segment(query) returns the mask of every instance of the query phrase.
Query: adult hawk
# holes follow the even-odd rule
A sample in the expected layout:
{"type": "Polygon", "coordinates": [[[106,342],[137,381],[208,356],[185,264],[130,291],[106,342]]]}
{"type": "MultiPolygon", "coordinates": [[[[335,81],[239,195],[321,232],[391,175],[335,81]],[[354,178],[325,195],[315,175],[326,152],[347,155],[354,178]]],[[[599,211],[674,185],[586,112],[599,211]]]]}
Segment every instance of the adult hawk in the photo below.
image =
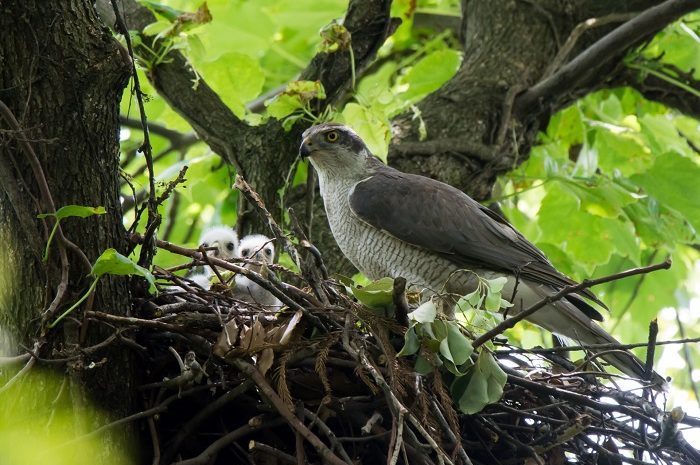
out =
{"type": "MultiPolygon", "coordinates": [[[[452,186],[426,177],[401,172],[385,165],[372,154],[358,135],[345,126],[337,124],[322,124],[309,128],[304,134],[299,153],[309,159],[316,170],[331,230],[342,252],[363,273],[371,279],[386,277],[402,277],[415,287],[462,296],[476,289],[478,279],[474,273],[486,278],[507,277],[507,283],[503,290],[503,297],[514,295],[512,312],[521,311],[575,282],[555,269],[542,252],[531,243],[503,218],[452,186]]],[[[554,333],[584,344],[619,343],[594,321],[603,318],[585,299],[605,307],[590,290],[583,290],[550,304],[528,317],[529,321],[554,333]]],[[[625,374],[640,378],[644,373],[644,364],[630,352],[614,351],[601,356],[625,374]]],[[[654,374],[653,382],[658,385],[666,383],[660,375],[654,374]]]]}

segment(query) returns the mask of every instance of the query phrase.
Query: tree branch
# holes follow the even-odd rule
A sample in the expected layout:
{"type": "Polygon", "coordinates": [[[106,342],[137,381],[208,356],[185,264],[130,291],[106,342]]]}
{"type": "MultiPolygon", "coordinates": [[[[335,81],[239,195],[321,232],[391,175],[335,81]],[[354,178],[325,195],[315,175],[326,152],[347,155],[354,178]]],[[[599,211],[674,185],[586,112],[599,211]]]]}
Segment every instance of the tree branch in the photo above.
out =
{"type": "Polygon", "coordinates": [[[514,107],[514,113],[520,117],[524,117],[536,107],[553,103],[565,95],[576,91],[595,77],[615,58],[645,38],[652,36],[668,24],[685,14],[698,9],[698,0],[668,0],[643,12],[635,18],[625,23],[602,38],[561,68],[555,73],[532,87],[517,97],[514,107]]]}

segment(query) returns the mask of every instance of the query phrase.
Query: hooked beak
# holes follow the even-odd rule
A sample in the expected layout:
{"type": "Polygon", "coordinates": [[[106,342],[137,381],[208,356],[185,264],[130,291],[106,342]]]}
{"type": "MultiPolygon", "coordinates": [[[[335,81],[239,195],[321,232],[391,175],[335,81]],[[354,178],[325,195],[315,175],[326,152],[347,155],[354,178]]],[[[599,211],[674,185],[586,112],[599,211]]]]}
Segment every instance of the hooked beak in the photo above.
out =
{"type": "Polygon", "coordinates": [[[308,139],[304,139],[300,147],[299,152],[300,156],[303,158],[308,158],[310,155],[312,151],[312,142],[307,138],[308,139]]]}

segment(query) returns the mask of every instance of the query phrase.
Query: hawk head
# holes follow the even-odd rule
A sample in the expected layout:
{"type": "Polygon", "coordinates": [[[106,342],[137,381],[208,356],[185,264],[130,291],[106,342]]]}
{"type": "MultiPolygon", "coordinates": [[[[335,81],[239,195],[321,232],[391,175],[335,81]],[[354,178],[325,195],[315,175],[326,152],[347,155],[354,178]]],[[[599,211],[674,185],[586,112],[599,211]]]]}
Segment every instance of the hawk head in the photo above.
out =
{"type": "Polygon", "coordinates": [[[302,134],[302,143],[300,147],[300,153],[302,157],[308,157],[312,164],[320,174],[344,175],[351,174],[362,174],[366,172],[368,160],[374,160],[373,156],[361,138],[349,127],[335,123],[326,123],[311,127],[302,134]]]}
{"type": "Polygon", "coordinates": [[[269,264],[274,262],[275,249],[271,239],[266,236],[259,234],[253,234],[243,238],[240,243],[239,253],[242,258],[249,259],[269,264]]]}
{"type": "Polygon", "coordinates": [[[206,248],[216,248],[206,253],[225,260],[236,257],[238,246],[238,238],[236,233],[233,229],[223,226],[215,226],[204,231],[201,236],[199,243],[206,248]]]}

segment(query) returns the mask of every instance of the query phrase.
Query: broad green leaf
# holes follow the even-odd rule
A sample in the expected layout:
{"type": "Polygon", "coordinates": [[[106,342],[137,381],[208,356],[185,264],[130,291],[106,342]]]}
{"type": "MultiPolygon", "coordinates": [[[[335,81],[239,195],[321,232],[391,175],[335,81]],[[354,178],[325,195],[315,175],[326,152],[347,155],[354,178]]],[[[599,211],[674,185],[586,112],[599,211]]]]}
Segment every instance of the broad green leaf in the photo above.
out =
{"type": "Polygon", "coordinates": [[[501,292],[503,288],[507,282],[507,277],[503,276],[499,277],[487,280],[486,281],[488,284],[489,288],[491,292],[497,293],[501,292]]]}
{"type": "Polygon", "coordinates": [[[447,325],[448,335],[446,339],[452,359],[451,360],[458,366],[464,364],[469,358],[473,352],[473,348],[471,342],[459,329],[456,322],[451,322],[447,325]]]}
{"type": "Polygon", "coordinates": [[[431,300],[429,300],[424,303],[420,305],[417,309],[412,312],[408,314],[409,319],[421,323],[431,323],[434,321],[437,314],[437,309],[435,303],[431,300]]]}
{"type": "Polygon", "coordinates": [[[578,144],[582,144],[584,140],[585,127],[582,118],[581,111],[576,105],[572,105],[557,113],[551,119],[547,129],[547,136],[555,140],[564,139],[569,145],[578,144]]]}
{"type": "Polygon", "coordinates": [[[570,191],[561,187],[561,183],[550,183],[547,187],[547,192],[540,207],[539,220],[542,231],[540,241],[553,244],[565,251],[576,264],[583,267],[590,274],[596,266],[606,263],[614,253],[624,256],[628,256],[638,261],[639,249],[633,227],[630,222],[622,222],[617,219],[604,218],[581,210],[581,200],[570,191]],[[564,218],[566,223],[561,223],[564,218]]]}
{"type": "Polygon", "coordinates": [[[352,102],[347,104],[342,112],[342,119],[344,123],[352,127],[365,142],[372,153],[386,162],[386,157],[388,153],[388,148],[391,137],[391,132],[388,120],[383,114],[369,107],[366,107],[352,102]]]}
{"type": "Polygon", "coordinates": [[[414,364],[414,369],[418,374],[423,375],[427,375],[433,372],[433,365],[426,358],[420,355],[416,359],[415,366],[414,364]]]}
{"type": "Polygon", "coordinates": [[[393,301],[392,293],[393,291],[393,278],[386,277],[379,280],[374,281],[363,287],[350,287],[353,294],[358,301],[370,307],[385,307],[391,305],[393,301]]]}
{"type": "Polygon", "coordinates": [[[95,215],[105,214],[106,212],[105,208],[101,206],[94,207],[78,205],[67,205],[58,209],[55,214],[47,213],[37,215],[38,218],[44,218],[49,216],[53,216],[60,220],[61,219],[69,217],[77,217],[84,218],[95,215]]]}
{"type": "Polygon", "coordinates": [[[647,193],[652,196],[661,204],[670,209],[675,210],[684,215],[696,231],[700,231],[700,171],[700,165],[694,161],[690,159],[672,152],[668,152],[658,157],[652,167],[647,172],[631,177],[632,181],[644,188],[647,193]]]}
{"type": "Polygon", "coordinates": [[[502,307],[500,306],[501,300],[501,294],[499,293],[488,292],[485,299],[484,304],[484,308],[489,311],[494,312],[498,311],[502,307]]]}
{"type": "Polygon", "coordinates": [[[447,338],[448,334],[448,328],[447,330],[448,323],[445,321],[440,319],[436,319],[431,323],[426,323],[425,326],[431,325],[429,326],[433,329],[434,338],[440,341],[447,338]]]}
{"type": "Polygon", "coordinates": [[[54,224],[46,244],[45,250],[42,258],[45,263],[48,259],[48,254],[50,246],[61,221],[59,220],[69,217],[77,217],[84,218],[95,215],[106,214],[106,209],[102,206],[93,207],[77,205],[68,205],[60,208],[54,213],[46,213],[37,215],[38,218],[45,218],[49,216],[55,217],[57,221],[54,224]]]}
{"type": "Polygon", "coordinates": [[[622,105],[618,97],[614,94],[609,94],[605,99],[601,101],[597,107],[598,114],[602,116],[605,121],[610,122],[616,122],[622,119],[623,115],[622,105]]]}
{"type": "Polygon", "coordinates": [[[637,133],[626,133],[616,134],[605,128],[594,128],[592,131],[593,147],[598,151],[600,168],[608,173],[618,170],[622,175],[629,176],[641,172],[646,171],[653,162],[653,156],[651,150],[646,146],[637,133]]]}
{"type": "Polygon", "coordinates": [[[151,272],[145,268],[140,266],[127,257],[121,254],[111,247],[102,253],[95,263],[92,268],[91,274],[98,279],[106,274],[123,276],[134,275],[143,277],[149,282],[150,286],[149,291],[156,292],[155,279],[151,272]]]}
{"type": "Polygon", "coordinates": [[[400,351],[398,352],[397,356],[407,356],[412,355],[416,353],[420,347],[420,343],[418,338],[416,334],[414,326],[411,326],[406,332],[404,336],[404,345],[400,351]]]}
{"type": "Polygon", "coordinates": [[[259,61],[243,53],[229,52],[219,56],[216,61],[202,63],[198,68],[209,85],[221,96],[224,101],[240,119],[245,115],[245,104],[259,96],[263,88],[265,77],[264,71],[261,67],[259,61]]]}
{"type": "Polygon", "coordinates": [[[471,368],[466,376],[457,378],[451,387],[451,392],[460,409],[463,413],[470,414],[479,413],[486,405],[499,401],[502,395],[507,376],[490,353],[488,351],[482,350],[479,355],[476,364],[471,368]]]}
{"type": "Polygon", "coordinates": [[[624,213],[624,207],[635,202],[639,199],[638,195],[634,194],[616,182],[603,178],[592,178],[595,180],[588,183],[584,183],[579,180],[559,178],[562,187],[570,191],[580,202],[583,209],[590,214],[608,218],[616,218],[624,213]]]}
{"type": "Polygon", "coordinates": [[[669,115],[643,115],[639,120],[641,127],[641,133],[645,136],[650,147],[653,153],[658,154],[662,154],[673,151],[679,154],[690,154],[686,141],[678,134],[678,130],[669,115]]]}
{"type": "Polygon", "coordinates": [[[414,103],[438,89],[453,76],[458,70],[462,60],[460,53],[454,50],[448,49],[442,49],[430,53],[415,64],[403,77],[401,82],[409,88],[400,96],[409,102],[414,103]]]}

